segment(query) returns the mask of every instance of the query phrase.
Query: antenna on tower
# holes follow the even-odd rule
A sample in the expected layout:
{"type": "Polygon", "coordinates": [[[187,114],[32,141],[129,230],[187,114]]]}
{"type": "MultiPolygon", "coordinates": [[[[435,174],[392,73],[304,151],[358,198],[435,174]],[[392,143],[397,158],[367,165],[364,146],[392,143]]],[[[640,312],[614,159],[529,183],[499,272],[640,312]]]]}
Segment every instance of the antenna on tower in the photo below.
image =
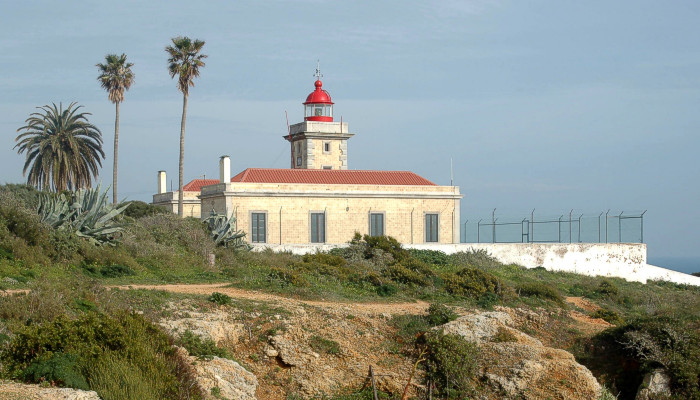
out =
{"type": "Polygon", "coordinates": [[[319,79],[324,76],[321,74],[320,65],[320,60],[317,60],[317,66],[315,75],[317,78],[317,80],[321,80],[319,79]]]}
{"type": "Polygon", "coordinates": [[[453,183],[454,178],[453,165],[453,160],[454,159],[450,158],[450,175],[451,177],[450,182],[450,186],[454,186],[453,183]]]}

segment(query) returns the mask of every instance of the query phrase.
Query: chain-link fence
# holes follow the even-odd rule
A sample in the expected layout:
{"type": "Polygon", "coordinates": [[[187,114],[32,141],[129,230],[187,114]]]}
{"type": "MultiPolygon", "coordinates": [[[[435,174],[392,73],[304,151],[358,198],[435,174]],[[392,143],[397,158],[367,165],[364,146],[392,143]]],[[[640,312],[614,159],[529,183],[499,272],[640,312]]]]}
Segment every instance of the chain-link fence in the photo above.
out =
{"type": "Polygon", "coordinates": [[[468,243],[644,243],[644,215],[647,211],[637,212],[614,211],[608,210],[597,214],[581,213],[575,213],[573,209],[568,214],[550,215],[536,215],[534,210],[529,214],[520,218],[498,216],[495,208],[490,217],[475,219],[468,219],[462,223],[461,241],[468,243]]]}

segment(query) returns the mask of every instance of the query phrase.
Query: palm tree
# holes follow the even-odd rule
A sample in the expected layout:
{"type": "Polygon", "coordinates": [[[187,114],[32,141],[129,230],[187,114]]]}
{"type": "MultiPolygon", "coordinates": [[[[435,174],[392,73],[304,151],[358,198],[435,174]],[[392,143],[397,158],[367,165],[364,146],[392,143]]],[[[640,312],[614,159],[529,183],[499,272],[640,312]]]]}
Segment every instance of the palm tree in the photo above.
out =
{"type": "Polygon", "coordinates": [[[115,104],[116,108],[114,143],[113,178],[112,191],[112,196],[113,204],[117,204],[118,149],[119,129],[119,108],[120,104],[124,99],[124,92],[129,89],[134,80],[134,75],[130,68],[135,64],[126,62],[126,55],[117,56],[115,53],[106,55],[104,64],[96,64],[101,74],[96,78],[100,81],[102,88],[108,92],[108,97],[111,102],[115,104]]]}
{"type": "Polygon", "coordinates": [[[179,36],[171,39],[174,45],[165,47],[166,52],[170,55],[168,61],[169,65],[168,68],[171,78],[178,76],[178,82],[177,87],[183,94],[183,106],[181,124],[180,142],[179,169],[178,215],[182,217],[184,215],[183,204],[183,177],[184,155],[184,143],[187,103],[190,86],[194,86],[194,78],[199,76],[199,68],[205,66],[203,59],[208,56],[199,53],[204,45],[204,41],[179,36]]]}
{"type": "Polygon", "coordinates": [[[102,147],[102,135],[99,129],[88,121],[87,116],[92,114],[78,112],[82,107],[73,102],[64,110],[62,104],[49,106],[37,107],[43,112],[35,112],[25,121],[26,125],[18,129],[17,132],[24,131],[15,138],[18,154],[26,152],[26,161],[24,165],[23,174],[28,176],[27,183],[43,190],[50,189],[57,191],[74,190],[91,186],[92,177],[97,177],[101,161],[105,157],[102,147]]]}

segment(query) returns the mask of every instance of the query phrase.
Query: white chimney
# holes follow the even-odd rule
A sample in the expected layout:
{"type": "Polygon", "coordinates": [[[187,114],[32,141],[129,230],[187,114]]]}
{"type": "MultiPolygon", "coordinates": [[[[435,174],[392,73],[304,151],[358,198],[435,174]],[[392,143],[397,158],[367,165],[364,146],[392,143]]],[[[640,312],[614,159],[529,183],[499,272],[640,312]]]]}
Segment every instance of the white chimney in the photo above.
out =
{"type": "Polygon", "coordinates": [[[231,179],[230,166],[230,157],[225,155],[220,157],[220,183],[229,183],[231,179]]]}
{"type": "Polygon", "coordinates": [[[166,172],[164,171],[158,171],[158,192],[159,194],[164,193],[167,191],[166,180],[166,172]]]}

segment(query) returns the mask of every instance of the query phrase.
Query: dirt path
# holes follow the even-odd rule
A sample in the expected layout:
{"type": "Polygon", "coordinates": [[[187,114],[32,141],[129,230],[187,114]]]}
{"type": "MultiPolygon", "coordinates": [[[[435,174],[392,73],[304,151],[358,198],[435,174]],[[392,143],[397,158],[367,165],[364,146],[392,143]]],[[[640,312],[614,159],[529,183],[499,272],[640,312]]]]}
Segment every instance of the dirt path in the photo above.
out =
{"type": "Polygon", "coordinates": [[[111,287],[123,290],[136,289],[161,290],[176,293],[209,295],[214,292],[223,293],[235,299],[242,299],[290,304],[303,304],[327,308],[351,308],[356,311],[372,314],[388,313],[389,314],[413,314],[422,313],[427,310],[429,303],[423,301],[396,303],[373,303],[351,302],[325,301],[300,300],[267,293],[230,287],[226,287],[228,284],[173,284],[169,285],[131,285],[115,286],[111,287]]]}

